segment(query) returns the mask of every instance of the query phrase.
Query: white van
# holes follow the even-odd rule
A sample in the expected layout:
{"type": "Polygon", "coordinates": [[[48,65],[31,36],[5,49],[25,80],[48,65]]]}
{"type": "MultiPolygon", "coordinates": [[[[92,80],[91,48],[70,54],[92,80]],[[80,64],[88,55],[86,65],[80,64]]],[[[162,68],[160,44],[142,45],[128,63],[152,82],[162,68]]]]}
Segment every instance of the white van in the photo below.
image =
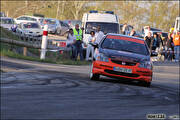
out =
{"type": "Polygon", "coordinates": [[[119,29],[119,19],[117,15],[115,15],[113,11],[100,11],[102,12],[95,11],[91,11],[88,13],[84,13],[82,19],[82,27],[84,28],[83,33],[83,39],[84,45],[83,43],[83,48],[87,48],[86,47],[88,40],[89,35],[90,37],[90,31],[95,31],[96,33],[96,29],[98,25],[99,26],[101,27],[101,31],[105,33],[103,34],[111,33],[115,33],[119,34],[120,30],[119,29]]]}
{"type": "Polygon", "coordinates": [[[175,34],[179,29],[180,31],[180,17],[176,17],[175,26],[174,25],[174,30],[175,34]]]}

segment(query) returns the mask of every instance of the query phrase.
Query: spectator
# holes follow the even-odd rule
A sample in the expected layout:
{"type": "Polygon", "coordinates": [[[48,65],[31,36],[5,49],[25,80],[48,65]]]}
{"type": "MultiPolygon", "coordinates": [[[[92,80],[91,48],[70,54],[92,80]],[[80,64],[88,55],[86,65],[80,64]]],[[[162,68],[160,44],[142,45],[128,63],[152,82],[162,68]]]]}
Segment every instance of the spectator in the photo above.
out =
{"type": "Polygon", "coordinates": [[[75,55],[76,49],[75,44],[76,40],[76,36],[75,38],[72,27],[70,30],[69,28],[67,39],[67,43],[66,41],[67,47],[71,48],[72,54],[71,58],[74,59],[75,59],[75,57],[76,53],[75,55]]]}
{"type": "Polygon", "coordinates": [[[126,35],[127,29],[127,23],[125,23],[122,28],[122,34],[125,35],[126,35]]]}
{"type": "Polygon", "coordinates": [[[95,36],[96,40],[95,43],[99,44],[101,40],[104,36],[104,34],[101,30],[100,26],[97,26],[97,33],[96,31],[95,36]]]}
{"type": "Polygon", "coordinates": [[[129,35],[131,36],[135,36],[136,34],[136,32],[134,28],[133,28],[130,33],[129,35]]]}
{"type": "Polygon", "coordinates": [[[147,44],[149,49],[152,49],[150,47],[152,39],[153,39],[151,36],[151,32],[147,33],[149,34],[143,39],[145,40],[147,44]]]}
{"type": "Polygon", "coordinates": [[[173,39],[174,47],[175,57],[175,61],[178,62],[179,62],[180,58],[180,32],[179,29],[176,33],[176,34],[173,39]]]}
{"type": "Polygon", "coordinates": [[[152,32],[150,28],[150,26],[146,26],[145,28],[144,26],[144,35],[145,33],[144,37],[148,36],[148,33],[151,32],[151,36],[152,36],[152,32]]]}
{"type": "Polygon", "coordinates": [[[88,41],[88,45],[86,51],[86,59],[88,62],[90,54],[91,52],[91,60],[93,60],[94,50],[94,48],[92,44],[94,43],[96,39],[95,37],[95,33],[96,32],[92,31],[90,33],[91,36],[89,36],[88,41]]]}
{"type": "Polygon", "coordinates": [[[73,32],[76,38],[75,47],[76,45],[76,50],[75,61],[77,58],[79,53],[81,62],[83,59],[83,54],[82,41],[82,31],[79,27],[79,24],[76,24],[74,30],[73,28],[73,32]]]}
{"type": "Polygon", "coordinates": [[[157,33],[154,33],[153,38],[151,42],[150,49],[151,47],[151,50],[155,51],[157,47],[158,49],[160,46],[160,39],[157,33]]]}
{"type": "Polygon", "coordinates": [[[170,60],[174,59],[173,58],[173,54],[174,48],[173,38],[172,38],[170,33],[169,32],[168,37],[165,38],[165,52],[166,50],[165,55],[165,59],[170,60]]]}

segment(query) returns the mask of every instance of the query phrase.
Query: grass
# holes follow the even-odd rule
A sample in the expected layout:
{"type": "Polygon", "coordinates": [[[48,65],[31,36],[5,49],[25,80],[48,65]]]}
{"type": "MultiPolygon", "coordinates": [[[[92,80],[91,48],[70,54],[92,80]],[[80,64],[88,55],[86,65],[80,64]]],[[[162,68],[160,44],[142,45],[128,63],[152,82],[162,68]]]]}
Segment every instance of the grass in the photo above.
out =
{"type": "Polygon", "coordinates": [[[1,27],[0,28],[0,37],[5,38],[7,38],[21,41],[18,36],[14,34],[11,32],[10,32],[7,30],[1,27]]]}
{"type": "MultiPolygon", "coordinates": [[[[37,49],[32,48],[28,48],[28,51],[38,57],[35,57],[25,56],[16,52],[16,49],[20,48],[19,46],[7,44],[8,43],[0,43],[0,54],[1,56],[5,56],[13,58],[22,59],[26,60],[42,62],[58,64],[73,65],[88,65],[91,63],[87,61],[83,61],[77,60],[78,61],[71,60],[68,54],[66,53],[61,54],[53,52],[48,51],[46,54],[46,58],[45,60],[41,60],[39,57],[40,55],[40,51],[37,49]]],[[[21,39],[18,39],[20,38],[7,30],[1,27],[0,30],[1,30],[0,33],[0,37],[3,37],[11,39],[20,40],[21,42],[21,39]]]]}

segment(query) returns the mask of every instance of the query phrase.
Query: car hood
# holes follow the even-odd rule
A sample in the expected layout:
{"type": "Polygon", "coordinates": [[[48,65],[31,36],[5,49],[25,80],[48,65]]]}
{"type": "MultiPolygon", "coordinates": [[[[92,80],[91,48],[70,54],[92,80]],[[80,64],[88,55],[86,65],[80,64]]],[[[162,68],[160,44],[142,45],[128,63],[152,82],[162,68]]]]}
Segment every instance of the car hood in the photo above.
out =
{"type": "Polygon", "coordinates": [[[29,28],[24,30],[29,31],[36,33],[37,32],[42,32],[44,30],[40,29],[33,28],[29,28]]]}
{"type": "Polygon", "coordinates": [[[132,62],[139,62],[146,61],[150,61],[150,56],[143,55],[129,52],[121,51],[114,50],[104,49],[100,49],[99,52],[102,53],[108,57],[112,59],[118,60],[122,60],[132,62]]]}

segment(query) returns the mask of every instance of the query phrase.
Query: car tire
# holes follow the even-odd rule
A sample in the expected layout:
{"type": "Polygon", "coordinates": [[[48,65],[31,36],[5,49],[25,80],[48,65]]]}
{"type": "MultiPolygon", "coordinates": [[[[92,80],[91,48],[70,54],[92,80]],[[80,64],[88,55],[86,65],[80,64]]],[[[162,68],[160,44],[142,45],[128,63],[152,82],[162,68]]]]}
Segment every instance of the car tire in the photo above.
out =
{"type": "Polygon", "coordinates": [[[100,76],[99,74],[93,74],[92,69],[93,71],[93,64],[92,62],[90,73],[90,79],[93,80],[99,80],[100,76]]]}

